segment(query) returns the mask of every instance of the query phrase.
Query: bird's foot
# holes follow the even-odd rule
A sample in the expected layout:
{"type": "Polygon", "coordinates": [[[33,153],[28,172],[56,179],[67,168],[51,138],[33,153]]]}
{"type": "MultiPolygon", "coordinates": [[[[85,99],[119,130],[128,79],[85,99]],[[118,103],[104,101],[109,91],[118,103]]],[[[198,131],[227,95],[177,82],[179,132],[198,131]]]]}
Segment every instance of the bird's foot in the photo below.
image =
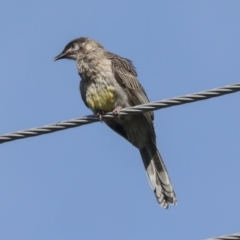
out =
{"type": "Polygon", "coordinates": [[[101,110],[101,112],[100,110],[97,114],[100,122],[104,122],[102,121],[102,117],[105,113],[105,112],[101,110]]]}
{"type": "Polygon", "coordinates": [[[121,115],[120,112],[122,108],[121,106],[117,106],[113,111],[113,114],[118,116],[120,119],[121,115]]]}

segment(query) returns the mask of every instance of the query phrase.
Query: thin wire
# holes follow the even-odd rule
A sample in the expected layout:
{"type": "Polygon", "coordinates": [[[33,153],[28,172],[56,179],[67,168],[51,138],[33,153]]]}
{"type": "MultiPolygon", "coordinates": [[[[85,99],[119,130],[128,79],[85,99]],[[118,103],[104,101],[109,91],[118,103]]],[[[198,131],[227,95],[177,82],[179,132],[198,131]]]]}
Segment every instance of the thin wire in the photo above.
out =
{"type": "MultiPolygon", "coordinates": [[[[131,114],[137,114],[149,111],[153,111],[155,110],[169,107],[198,101],[220,96],[240,91],[240,83],[235,83],[237,84],[228,85],[224,87],[216,88],[209,90],[177,97],[149,103],[132,107],[125,108],[120,111],[121,116],[125,116],[131,114]]],[[[99,121],[98,115],[89,115],[84,117],[72,119],[67,121],[63,121],[55,124],[46,125],[41,127],[33,128],[6,134],[0,136],[0,144],[2,143],[16,140],[40,135],[54,132],[80,126],[99,121]]],[[[108,113],[103,115],[102,119],[104,120],[116,117],[113,113],[108,113]]]]}
{"type": "Polygon", "coordinates": [[[235,234],[223,236],[211,238],[207,240],[240,240],[240,233],[235,233],[235,234]]]}

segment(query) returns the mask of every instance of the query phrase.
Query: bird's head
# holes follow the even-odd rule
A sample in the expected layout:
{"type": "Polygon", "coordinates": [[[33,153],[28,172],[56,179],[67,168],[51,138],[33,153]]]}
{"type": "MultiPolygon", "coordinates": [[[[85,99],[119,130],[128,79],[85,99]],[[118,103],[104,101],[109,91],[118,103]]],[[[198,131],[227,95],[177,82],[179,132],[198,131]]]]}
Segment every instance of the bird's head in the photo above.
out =
{"type": "Polygon", "coordinates": [[[103,49],[103,46],[99,43],[89,38],[83,37],[81,37],[73,40],[66,45],[62,52],[53,59],[53,61],[55,61],[61,59],[70,59],[75,60],[80,56],[84,56],[99,49],[103,49]]]}

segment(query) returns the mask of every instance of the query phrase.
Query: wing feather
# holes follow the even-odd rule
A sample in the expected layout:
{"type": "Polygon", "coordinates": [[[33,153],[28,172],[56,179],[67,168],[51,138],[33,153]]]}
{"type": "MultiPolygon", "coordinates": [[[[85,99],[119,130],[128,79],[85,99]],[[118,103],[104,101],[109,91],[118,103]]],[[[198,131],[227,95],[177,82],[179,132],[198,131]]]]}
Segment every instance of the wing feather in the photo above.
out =
{"type": "MultiPolygon", "coordinates": [[[[150,101],[149,100],[144,89],[140,83],[137,78],[137,74],[135,68],[130,60],[121,57],[112,53],[108,52],[106,52],[107,58],[111,60],[112,64],[112,70],[116,79],[121,86],[125,89],[128,95],[130,102],[132,106],[148,103],[150,101]]],[[[150,124],[151,125],[152,125],[152,121],[154,117],[154,116],[153,112],[146,112],[148,113],[144,113],[144,114],[147,118],[150,124]]]]}

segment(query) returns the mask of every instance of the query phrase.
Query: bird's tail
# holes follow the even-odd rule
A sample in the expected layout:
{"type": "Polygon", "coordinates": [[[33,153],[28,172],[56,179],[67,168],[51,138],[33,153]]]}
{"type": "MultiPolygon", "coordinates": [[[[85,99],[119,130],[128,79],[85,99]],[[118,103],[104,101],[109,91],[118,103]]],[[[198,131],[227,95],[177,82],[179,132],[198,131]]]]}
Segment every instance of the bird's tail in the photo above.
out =
{"type": "Polygon", "coordinates": [[[160,205],[165,208],[168,208],[168,203],[175,205],[177,204],[177,201],[174,190],[171,183],[168,173],[161,156],[158,150],[156,145],[153,143],[147,146],[140,149],[140,151],[143,161],[148,177],[151,186],[160,205]]]}

